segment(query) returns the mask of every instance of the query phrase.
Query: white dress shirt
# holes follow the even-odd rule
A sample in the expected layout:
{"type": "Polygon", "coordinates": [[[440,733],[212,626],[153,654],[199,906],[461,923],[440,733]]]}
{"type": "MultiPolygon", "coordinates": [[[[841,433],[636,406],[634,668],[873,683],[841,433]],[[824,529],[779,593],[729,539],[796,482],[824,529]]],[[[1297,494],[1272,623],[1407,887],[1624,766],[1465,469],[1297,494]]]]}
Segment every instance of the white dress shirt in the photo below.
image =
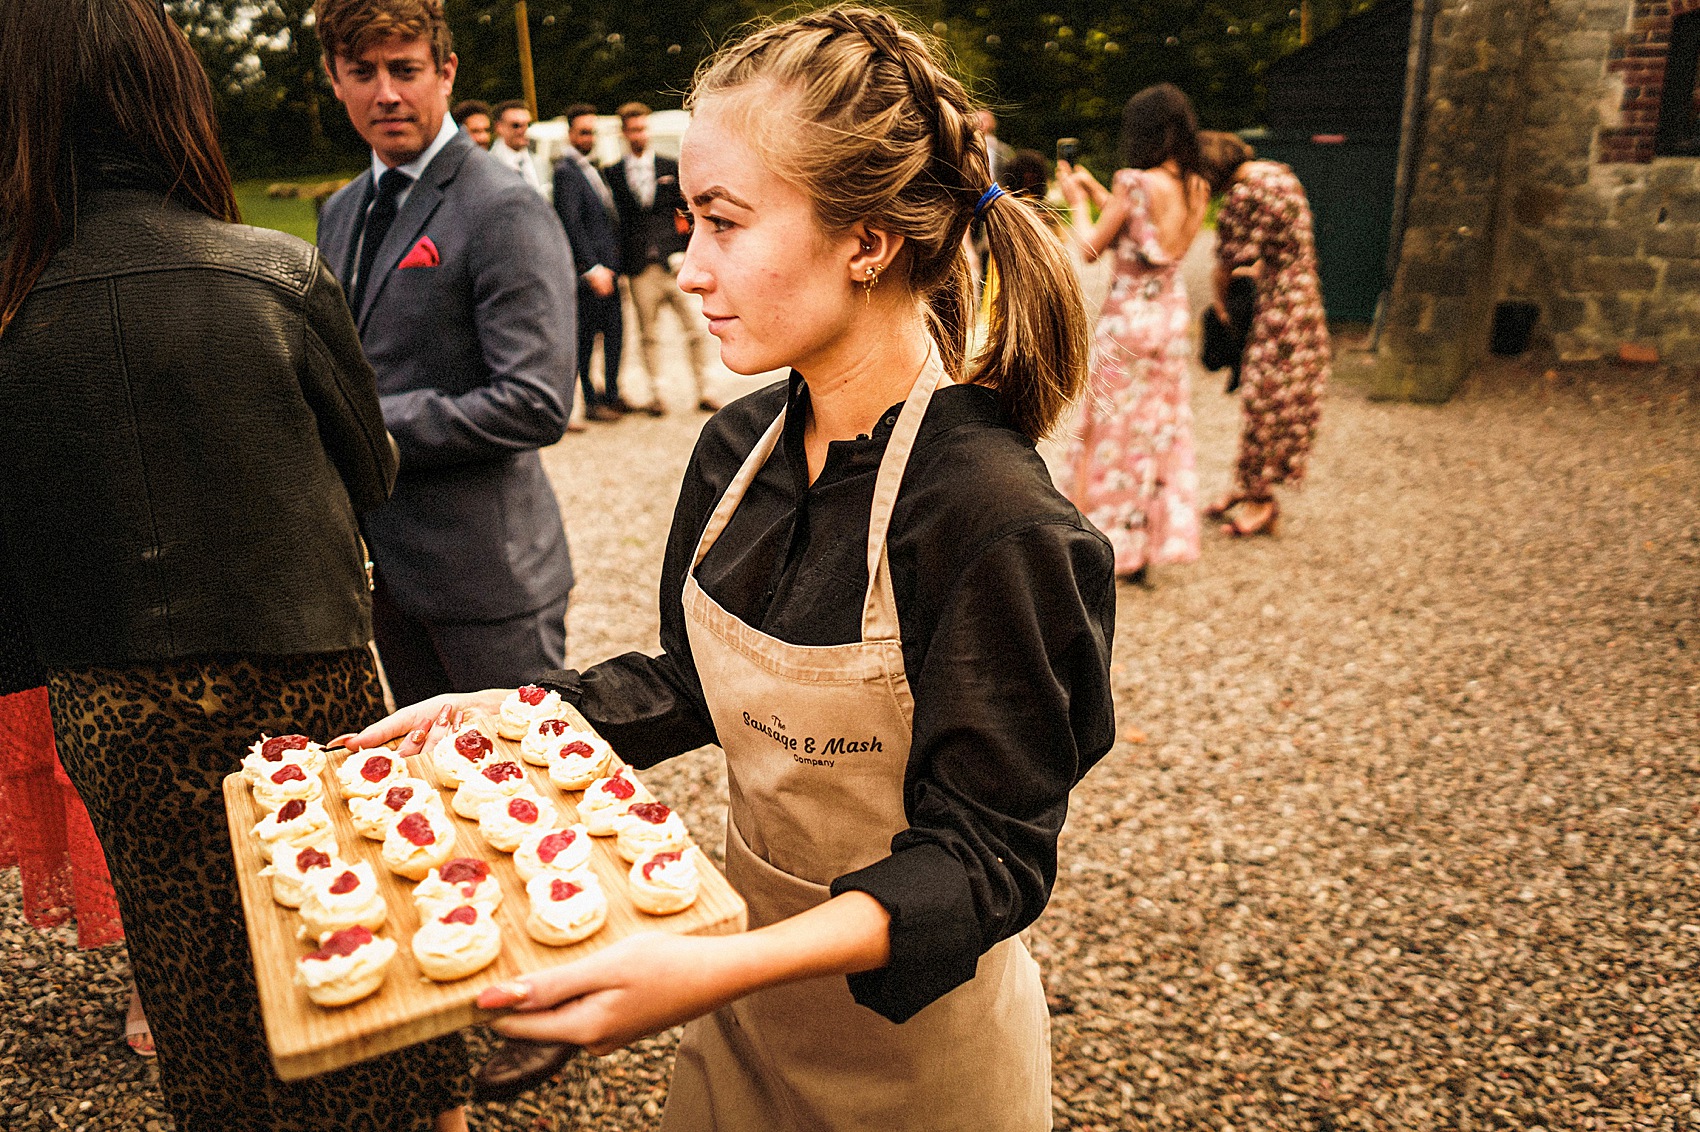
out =
{"type": "Polygon", "coordinates": [[[538,175],[529,148],[516,150],[509,147],[505,141],[499,138],[491,145],[490,152],[501,164],[518,172],[526,184],[543,196],[544,190],[538,175]]]}
{"type": "Polygon", "coordinates": [[[628,155],[624,163],[626,179],[633,195],[641,207],[647,210],[653,205],[656,187],[655,158],[654,147],[649,147],[642,156],[628,155]]]}

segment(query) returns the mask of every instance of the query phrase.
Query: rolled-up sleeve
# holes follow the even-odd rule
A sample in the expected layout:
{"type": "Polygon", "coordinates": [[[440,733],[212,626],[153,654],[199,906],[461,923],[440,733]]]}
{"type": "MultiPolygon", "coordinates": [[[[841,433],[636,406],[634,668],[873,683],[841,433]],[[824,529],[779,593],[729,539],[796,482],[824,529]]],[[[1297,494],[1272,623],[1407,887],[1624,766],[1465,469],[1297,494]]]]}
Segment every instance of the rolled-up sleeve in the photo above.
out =
{"type": "Polygon", "coordinates": [[[1056,874],[1058,838],[1067,812],[1067,793],[1109,749],[1115,736],[1108,667],[1114,624],[1113,558],[1102,538],[1088,529],[1064,522],[1040,522],[997,537],[936,595],[917,595],[917,602],[937,601],[941,614],[921,665],[909,674],[916,708],[904,803],[910,826],[892,840],[890,856],[834,881],[831,892],[863,891],[878,899],[891,915],[889,965],[848,979],[856,1001],[899,1023],[974,975],[980,954],[1034,921],[1047,903],[1056,874]]]}

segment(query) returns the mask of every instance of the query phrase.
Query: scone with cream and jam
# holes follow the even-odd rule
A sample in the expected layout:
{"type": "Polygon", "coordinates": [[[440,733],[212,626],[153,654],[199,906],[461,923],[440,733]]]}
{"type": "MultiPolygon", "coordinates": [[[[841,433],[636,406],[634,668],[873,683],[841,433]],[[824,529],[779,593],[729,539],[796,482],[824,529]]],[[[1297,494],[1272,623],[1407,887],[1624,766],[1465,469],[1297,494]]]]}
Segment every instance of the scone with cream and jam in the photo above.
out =
{"type": "Polygon", "coordinates": [[[616,819],[616,850],[628,863],[653,853],[669,850],[681,850],[689,844],[689,834],[682,820],[667,806],[659,802],[636,803],[616,819]]]}
{"type": "Polygon", "coordinates": [[[410,880],[421,880],[433,868],[439,867],[452,856],[455,832],[451,819],[439,809],[428,808],[401,816],[388,830],[381,849],[381,859],[390,870],[410,880]]]}
{"type": "Polygon", "coordinates": [[[500,708],[497,725],[498,734],[505,739],[521,741],[534,722],[556,715],[561,706],[561,699],[558,693],[535,685],[525,685],[511,693],[505,698],[500,708]]]}
{"type": "Polygon", "coordinates": [[[486,967],[498,957],[501,947],[500,930],[489,913],[472,904],[461,904],[423,922],[413,936],[412,950],[422,972],[430,979],[441,982],[452,981],[467,977],[486,967]]]}
{"type": "Polygon", "coordinates": [[[674,914],[688,908],[696,899],[700,890],[701,877],[697,860],[700,850],[692,847],[681,850],[665,850],[640,857],[633,863],[628,875],[628,890],[634,903],[641,911],[656,915],[674,914]]]}
{"type": "Polygon", "coordinates": [[[319,948],[297,961],[296,982],[304,988],[310,1000],[321,1006],[341,1006],[357,1001],[375,992],[381,985],[388,967],[397,952],[397,946],[393,941],[376,936],[363,926],[325,934],[320,940],[319,948]]]}
{"type": "Polygon", "coordinates": [[[654,801],[653,796],[632,775],[630,768],[622,765],[610,776],[596,780],[587,788],[578,804],[579,813],[589,833],[595,836],[612,836],[615,832],[615,820],[634,804],[654,801]]]}
{"type": "Polygon", "coordinates": [[[381,795],[368,798],[350,798],[347,803],[353,826],[363,837],[378,841],[384,840],[391,826],[404,815],[428,809],[445,816],[440,795],[435,788],[422,779],[406,777],[393,780],[381,795]]]}
{"type": "Polygon", "coordinates": [[[540,874],[526,884],[531,909],[524,924],[527,932],[535,941],[551,946],[564,946],[586,939],[602,927],[608,916],[608,901],[598,881],[587,870],[568,875],[550,873],[540,874]]]}
{"type": "Polygon", "coordinates": [[[488,844],[501,851],[510,853],[515,852],[526,836],[534,832],[553,828],[559,816],[556,804],[528,788],[510,798],[495,799],[480,807],[478,818],[480,834],[488,844]]]}
{"type": "Polygon", "coordinates": [[[290,734],[270,737],[264,735],[251,746],[249,754],[242,759],[242,771],[251,788],[260,778],[277,770],[287,761],[302,765],[313,777],[319,775],[327,764],[323,746],[312,741],[306,735],[290,734]]]}
{"type": "Polygon", "coordinates": [[[489,863],[478,858],[458,857],[445,862],[439,869],[433,869],[415,886],[413,899],[423,922],[463,904],[472,904],[492,914],[501,903],[502,893],[499,883],[492,873],[489,863]]]}
{"type": "Polygon", "coordinates": [[[376,932],[387,920],[388,908],[371,867],[367,862],[356,862],[339,869],[316,870],[303,880],[304,898],[300,906],[304,937],[316,938],[328,933],[359,925],[376,932]]]}

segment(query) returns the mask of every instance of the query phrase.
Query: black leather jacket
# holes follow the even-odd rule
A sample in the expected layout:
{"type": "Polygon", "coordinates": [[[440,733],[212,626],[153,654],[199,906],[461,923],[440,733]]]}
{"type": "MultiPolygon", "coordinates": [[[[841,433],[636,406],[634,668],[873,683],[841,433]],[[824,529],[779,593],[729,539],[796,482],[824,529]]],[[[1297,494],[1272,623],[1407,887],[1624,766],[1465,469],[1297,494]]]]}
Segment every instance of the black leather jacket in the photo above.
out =
{"type": "Polygon", "coordinates": [[[289,235],[216,221],[146,188],[89,187],[79,194],[75,226],[0,339],[0,531],[6,575],[42,660],[50,668],[142,662],[206,653],[309,653],[363,646],[370,638],[370,604],[355,513],[381,504],[393,484],[397,459],[343,294],[315,248],[289,235]]]}

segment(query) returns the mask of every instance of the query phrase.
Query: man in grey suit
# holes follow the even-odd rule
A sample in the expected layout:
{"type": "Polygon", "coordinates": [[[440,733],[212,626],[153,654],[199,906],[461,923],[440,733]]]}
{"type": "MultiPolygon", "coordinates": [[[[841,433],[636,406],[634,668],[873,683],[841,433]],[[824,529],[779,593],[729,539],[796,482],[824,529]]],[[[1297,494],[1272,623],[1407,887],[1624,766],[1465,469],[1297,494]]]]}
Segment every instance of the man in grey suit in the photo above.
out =
{"type": "Polygon", "coordinates": [[[620,244],[614,201],[610,189],[590,157],[596,141],[596,109],[591,104],[578,103],[567,109],[569,148],[553,171],[553,205],[565,230],[576,261],[578,311],[578,374],[588,420],[614,421],[631,408],[618,393],[624,327],[621,298],[617,286],[620,244]],[[603,338],[604,382],[600,395],[590,377],[591,358],[598,333],[603,338]]]}
{"type": "Polygon", "coordinates": [[[355,128],[372,147],[372,169],[327,201],[319,221],[321,250],[346,290],[367,357],[376,371],[385,423],[399,446],[401,467],[390,502],[367,515],[365,533],[375,566],[374,635],[397,702],[409,704],[442,692],[517,685],[531,673],[564,665],[566,604],[573,577],[561,516],[537,451],[561,438],[571,406],[576,340],[573,260],[560,225],[542,199],[457,129],[447,113],[456,63],[440,5],[411,0],[317,0],[315,11],[329,77],[355,128]]]}

